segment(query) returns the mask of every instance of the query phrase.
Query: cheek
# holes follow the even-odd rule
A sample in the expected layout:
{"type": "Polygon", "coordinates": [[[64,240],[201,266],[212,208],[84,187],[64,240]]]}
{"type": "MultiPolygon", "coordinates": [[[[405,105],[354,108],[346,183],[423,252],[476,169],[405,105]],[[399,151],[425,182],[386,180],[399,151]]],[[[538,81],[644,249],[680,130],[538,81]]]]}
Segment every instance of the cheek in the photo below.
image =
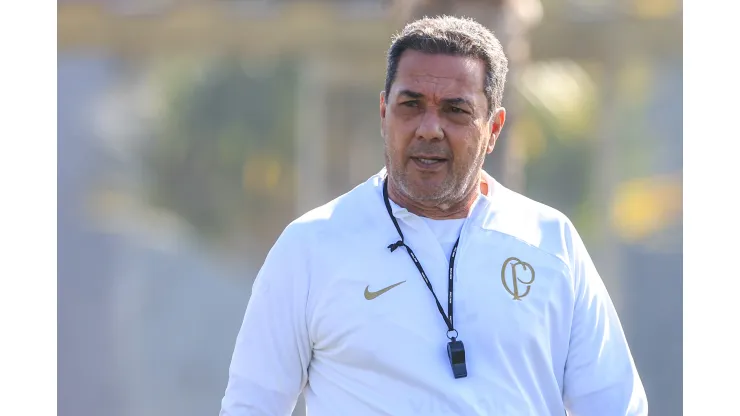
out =
{"type": "Polygon", "coordinates": [[[400,161],[403,157],[405,152],[405,145],[403,141],[399,140],[398,133],[396,132],[391,133],[392,129],[386,132],[384,140],[386,152],[387,156],[388,156],[397,163],[400,163],[400,161]]]}
{"type": "Polygon", "coordinates": [[[471,153],[477,157],[481,155],[485,155],[487,152],[490,136],[489,132],[484,128],[480,128],[480,126],[476,126],[475,130],[474,135],[471,139],[471,143],[470,148],[471,153]]]}
{"type": "Polygon", "coordinates": [[[472,142],[468,148],[468,154],[469,160],[473,161],[477,159],[478,159],[482,152],[481,146],[477,145],[479,144],[472,142]]]}
{"type": "Polygon", "coordinates": [[[416,123],[412,120],[405,119],[401,117],[396,117],[390,121],[388,126],[395,134],[393,136],[405,138],[416,135],[415,134],[419,123],[416,123]]]}
{"type": "Polygon", "coordinates": [[[407,123],[397,122],[399,121],[388,118],[384,124],[384,139],[387,147],[399,150],[401,150],[406,148],[411,140],[414,136],[415,129],[409,127],[407,123]]]}
{"type": "Polygon", "coordinates": [[[454,138],[449,140],[451,147],[455,155],[468,161],[476,160],[480,155],[486,151],[487,145],[487,141],[482,137],[480,135],[478,129],[466,129],[466,131],[455,132],[457,134],[448,136],[454,138]]]}

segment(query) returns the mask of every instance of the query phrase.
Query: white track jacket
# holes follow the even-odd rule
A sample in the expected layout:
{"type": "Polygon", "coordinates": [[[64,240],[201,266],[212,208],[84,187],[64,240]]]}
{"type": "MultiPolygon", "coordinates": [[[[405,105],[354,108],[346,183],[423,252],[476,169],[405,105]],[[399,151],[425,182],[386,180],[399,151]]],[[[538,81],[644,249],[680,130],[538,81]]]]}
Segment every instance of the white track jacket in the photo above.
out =
{"type": "MultiPolygon", "coordinates": [[[[293,410],[300,392],[305,394],[308,416],[429,415],[563,416],[647,416],[647,400],[614,306],[574,226],[563,214],[503,187],[484,172],[489,191],[477,199],[462,227],[454,273],[454,324],[465,347],[468,377],[454,379],[447,354],[447,328],[427,287],[404,248],[391,252],[387,247],[399,238],[381,197],[385,169],[341,197],[302,216],[287,227],[272,248],[257,276],[234,351],[220,416],[285,416],[293,410]]],[[[423,219],[397,206],[393,210],[409,246],[414,250],[446,311],[449,260],[423,219]]]]}

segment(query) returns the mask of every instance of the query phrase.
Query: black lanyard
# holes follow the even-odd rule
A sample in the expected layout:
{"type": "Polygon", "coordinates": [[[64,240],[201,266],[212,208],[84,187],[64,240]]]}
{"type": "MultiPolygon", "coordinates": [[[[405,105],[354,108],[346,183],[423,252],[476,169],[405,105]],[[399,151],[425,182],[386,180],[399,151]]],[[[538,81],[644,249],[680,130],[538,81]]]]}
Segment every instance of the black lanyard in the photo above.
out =
{"type": "Polygon", "coordinates": [[[389,178],[386,176],[383,186],[383,195],[385,204],[389,215],[400,237],[400,240],[388,246],[391,252],[402,246],[405,247],[408,253],[421,275],[427,286],[433,295],[438,308],[448,328],[447,336],[450,341],[447,346],[448,356],[453,374],[456,379],[459,378],[467,377],[467,371],[464,344],[457,339],[458,333],[454,328],[453,313],[453,295],[454,263],[460,238],[459,236],[453,247],[449,263],[448,288],[448,314],[445,314],[443,309],[423,268],[411,248],[405,244],[403,234],[397,221],[392,212],[388,195],[387,185],[389,178]],[[452,332],[455,336],[450,336],[452,332]]]}
{"type": "Polygon", "coordinates": [[[409,255],[435,299],[438,308],[448,328],[447,336],[450,340],[455,341],[458,335],[457,330],[454,329],[453,312],[453,290],[454,264],[459,240],[459,236],[453,247],[449,262],[448,289],[448,314],[445,313],[421,264],[410,247],[405,244],[403,234],[397,221],[391,210],[387,187],[388,178],[386,177],[383,187],[383,195],[385,204],[389,215],[401,239],[399,241],[388,246],[391,252],[402,246],[405,247],[409,255]],[[454,332],[454,336],[449,335],[454,332]]]}

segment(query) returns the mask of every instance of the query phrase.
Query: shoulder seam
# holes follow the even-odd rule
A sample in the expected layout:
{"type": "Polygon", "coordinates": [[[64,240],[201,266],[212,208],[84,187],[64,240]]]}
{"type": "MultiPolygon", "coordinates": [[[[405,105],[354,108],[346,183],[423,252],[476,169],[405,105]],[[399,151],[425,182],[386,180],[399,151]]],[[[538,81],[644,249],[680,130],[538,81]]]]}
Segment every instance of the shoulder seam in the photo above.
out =
{"type": "Polygon", "coordinates": [[[482,230],[494,232],[511,238],[524,244],[555,259],[559,262],[565,265],[566,269],[570,275],[571,279],[573,278],[573,271],[570,265],[565,260],[550,252],[532,244],[524,240],[509,233],[503,232],[499,230],[491,229],[484,229],[482,230]]]}

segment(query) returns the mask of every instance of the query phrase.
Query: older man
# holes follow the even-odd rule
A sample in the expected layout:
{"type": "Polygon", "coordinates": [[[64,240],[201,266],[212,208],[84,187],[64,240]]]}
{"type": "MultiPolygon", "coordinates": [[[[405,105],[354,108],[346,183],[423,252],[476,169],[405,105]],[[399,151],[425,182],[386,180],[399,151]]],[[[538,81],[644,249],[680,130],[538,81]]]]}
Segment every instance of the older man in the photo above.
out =
{"type": "Polygon", "coordinates": [[[309,415],[563,415],[647,415],[647,400],[614,307],[576,229],[564,215],[503,187],[481,169],[486,156],[492,152],[507,115],[501,103],[508,65],[499,42],[489,30],[469,19],[442,17],[421,19],[406,26],[389,49],[385,90],[380,94],[380,116],[385,148],[385,168],[345,195],[302,216],[287,227],[270,252],[256,280],[233,355],[228,385],[222,404],[221,416],[288,415],[304,391],[309,415]]]}

